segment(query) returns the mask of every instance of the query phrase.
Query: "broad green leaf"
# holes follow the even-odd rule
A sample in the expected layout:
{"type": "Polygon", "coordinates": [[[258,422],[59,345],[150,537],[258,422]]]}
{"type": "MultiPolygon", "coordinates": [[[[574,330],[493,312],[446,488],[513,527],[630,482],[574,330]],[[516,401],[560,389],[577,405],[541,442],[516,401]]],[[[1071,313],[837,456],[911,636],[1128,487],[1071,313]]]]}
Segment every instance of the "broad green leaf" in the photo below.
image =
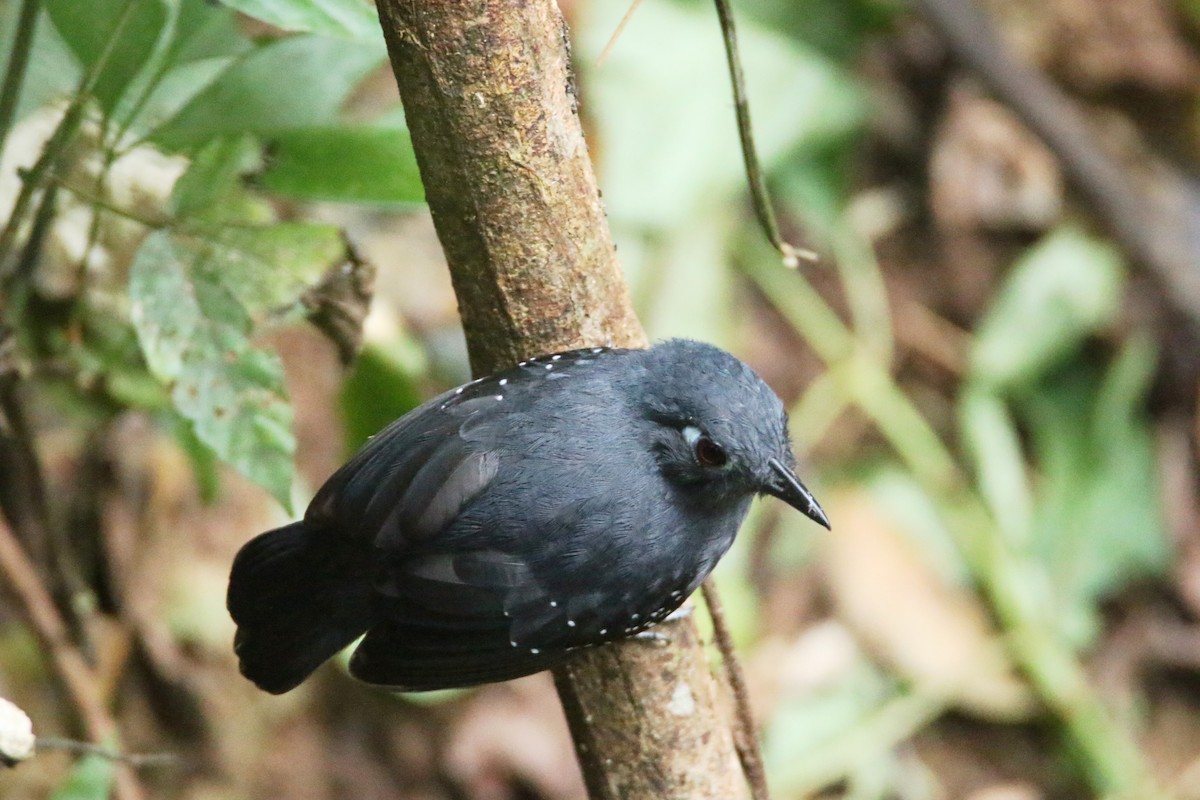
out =
{"type": "Polygon", "coordinates": [[[252,47],[251,41],[240,31],[235,13],[209,0],[179,0],[179,13],[175,38],[171,44],[171,64],[176,65],[243,54],[252,47]]]}
{"type": "Polygon", "coordinates": [[[771,29],[786,33],[841,63],[851,63],[857,60],[864,45],[872,39],[872,34],[888,30],[904,6],[887,0],[758,0],[753,3],[742,3],[735,9],[747,17],[756,19],[771,29]]]}
{"type": "Polygon", "coordinates": [[[1015,264],[977,330],[972,357],[972,380],[980,384],[999,387],[1031,381],[1059,363],[1087,337],[1111,322],[1117,312],[1124,275],[1121,257],[1112,247],[1071,228],[1062,228],[1048,235],[1015,264]]]}
{"type": "Polygon", "coordinates": [[[1154,352],[1148,341],[1133,338],[1103,374],[1089,367],[1072,364],[1019,394],[1015,405],[1028,426],[1038,477],[1035,519],[1035,546],[1058,599],[1058,624],[1077,646],[1086,646],[1100,627],[1096,603],[1108,593],[1141,576],[1161,574],[1169,562],[1169,544],[1160,509],[1154,438],[1142,402],[1154,370],[1154,352]]]}
{"type": "Polygon", "coordinates": [[[269,313],[282,311],[296,303],[306,289],[316,284],[327,271],[351,259],[345,239],[340,229],[332,225],[296,222],[254,227],[225,227],[213,233],[215,237],[210,243],[210,251],[223,283],[255,321],[269,313]]]}
{"type": "Polygon", "coordinates": [[[66,780],[51,796],[51,800],[107,800],[113,787],[116,765],[113,760],[98,754],[89,754],[80,759],[72,769],[66,780]]]}
{"type": "Polygon", "coordinates": [[[224,201],[237,189],[240,177],[256,167],[259,162],[259,147],[249,136],[214,137],[193,155],[190,167],[175,185],[170,201],[171,211],[178,219],[203,214],[224,201]]]}
{"type": "Polygon", "coordinates": [[[393,421],[419,405],[423,398],[417,382],[418,375],[413,358],[401,356],[398,347],[386,348],[367,343],[354,363],[354,367],[343,383],[340,401],[345,425],[348,450],[355,450],[393,421]]]}
{"type": "Polygon", "coordinates": [[[157,128],[173,117],[194,98],[212,84],[233,62],[233,56],[221,56],[208,59],[191,61],[170,67],[152,87],[148,87],[144,97],[140,94],[123,102],[114,115],[117,119],[128,120],[128,128],[135,134],[145,134],[157,128]]]}
{"type": "Polygon", "coordinates": [[[291,408],[286,398],[281,364],[275,356],[254,346],[250,340],[251,315],[228,287],[221,249],[199,241],[181,238],[169,231],[158,231],[148,236],[135,258],[130,275],[131,314],[150,371],[169,388],[176,410],[192,424],[197,437],[221,458],[267,490],[289,510],[294,444],[291,408]]]}
{"type": "Polygon", "coordinates": [[[286,31],[322,33],[338,37],[356,39],[380,38],[382,34],[374,5],[362,0],[220,0],[225,4],[247,15],[286,31]]]}
{"type": "Polygon", "coordinates": [[[45,0],[45,7],[57,31],[87,72],[108,51],[107,59],[95,85],[94,94],[106,110],[115,109],[123,94],[135,83],[135,79],[150,61],[168,18],[168,9],[162,0],[45,0]]]}
{"type": "MultiPolygon", "coordinates": [[[[682,6],[670,3],[643,3],[602,66],[588,71],[588,106],[603,145],[599,166],[605,201],[613,220],[651,228],[674,227],[693,213],[695,204],[744,195],[746,183],[720,29],[711,5],[682,6]]],[[[738,30],[755,131],[763,166],[769,170],[787,156],[842,138],[857,129],[866,112],[865,97],[848,73],[814,51],[760,27],[744,19],[738,30]]],[[[580,45],[582,66],[592,65],[626,7],[620,4],[593,3],[580,45]]]]}
{"type": "MultiPolygon", "coordinates": [[[[43,10],[39,15],[14,120],[18,122],[33,111],[73,91],[78,85],[80,74],[78,62],[43,10]]],[[[16,0],[0,3],[0,65],[6,75],[17,26],[21,3],[16,0]]]]}
{"type": "Polygon", "coordinates": [[[337,122],[341,104],[367,73],[385,60],[386,54],[382,43],[364,42],[349,47],[345,41],[312,35],[297,35],[270,42],[240,57],[208,87],[192,100],[173,118],[156,131],[153,138],[169,148],[195,147],[216,136],[245,133],[269,135],[292,129],[328,125],[337,122]]]}
{"type": "Polygon", "coordinates": [[[714,201],[693,207],[693,213],[677,227],[663,232],[650,247],[640,250],[634,247],[622,247],[623,265],[635,292],[635,300],[640,318],[652,339],[675,337],[694,338],[732,347],[733,321],[727,311],[735,302],[736,283],[726,257],[726,245],[736,225],[736,216],[729,214],[727,204],[714,201]]]}
{"type": "Polygon", "coordinates": [[[272,138],[268,144],[269,157],[266,169],[259,178],[262,188],[272,193],[302,200],[322,200],[387,205],[419,204],[424,202],[424,194],[409,134],[406,130],[395,128],[339,126],[286,131],[272,138]]]}
{"type": "Polygon", "coordinates": [[[1020,551],[1027,549],[1031,535],[1033,512],[1033,500],[1018,432],[1006,404],[999,396],[984,391],[967,390],[959,400],[959,419],[963,438],[974,465],[976,480],[991,511],[997,527],[1004,535],[1009,545],[1020,551]]]}

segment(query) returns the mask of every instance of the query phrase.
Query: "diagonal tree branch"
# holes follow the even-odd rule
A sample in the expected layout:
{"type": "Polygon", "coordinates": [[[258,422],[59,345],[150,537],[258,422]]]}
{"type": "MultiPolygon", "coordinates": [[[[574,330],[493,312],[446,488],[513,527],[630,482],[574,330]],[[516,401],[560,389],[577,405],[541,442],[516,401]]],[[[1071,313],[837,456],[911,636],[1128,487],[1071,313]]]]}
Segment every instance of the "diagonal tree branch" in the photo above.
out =
{"type": "MultiPolygon", "coordinates": [[[[485,374],[539,352],[593,344],[645,345],[645,337],[632,310],[605,219],[577,112],[566,27],[554,0],[379,0],[378,7],[433,219],[448,260],[476,373],[485,374]]],[[[591,796],[627,800],[678,798],[740,800],[747,797],[727,719],[693,622],[688,617],[659,628],[672,639],[668,648],[634,641],[588,651],[555,674],[591,796]]]]}

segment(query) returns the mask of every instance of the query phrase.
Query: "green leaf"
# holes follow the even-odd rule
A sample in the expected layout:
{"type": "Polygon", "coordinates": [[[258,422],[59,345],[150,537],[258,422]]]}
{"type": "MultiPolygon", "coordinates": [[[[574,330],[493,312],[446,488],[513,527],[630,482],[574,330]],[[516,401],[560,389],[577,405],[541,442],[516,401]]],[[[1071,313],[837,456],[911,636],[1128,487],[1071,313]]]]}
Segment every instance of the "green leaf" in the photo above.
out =
{"type": "Polygon", "coordinates": [[[217,137],[208,142],[195,154],[187,171],[175,185],[170,201],[171,213],[179,219],[202,214],[228,198],[238,187],[239,177],[256,167],[259,162],[259,146],[248,136],[217,137]]]}
{"type": "Polygon", "coordinates": [[[147,236],[131,267],[130,290],[133,322],[151,372],[169,388],[177,411],[192,424],[197,437],[221,458],[267,490],[289,510],[294,442],[291,408],[286,398],[281,364],[275,355],[254,347],[249,338],[252,326],[250,314],[224,281],[226,266],[220,248],[164,230],[147,236]]]}
{"type": "MultiPolygon", "coordinates": [[[[689,6],[667,3],[642,4],[602,67],[588,72],[588,104],[605,148],[599,164],[605,201],[612,219],[645,227],[673,227],[690,217],[697,203],[744,196],[746,182],[719,25],[709,3],[689,6]]],[[[864,94],[846,71],[813,50],[740,18],[739,35],[756,137],[764,168],[769,170],[788,156],[845,137],[857,129],[867,112],[864,94]]],[[[580,64],[592,65],[624,10],[622,4],[594,3],[585,6],[595,17],[583,28],[580,64]]]]}
{"type": "Polygon", "coordinates": [[[315,32],[343,38],[360,39],[380,38],[382,34],[377,15],[373,5],[362,0],[220,0],[225,4],[249,16],[286,31],[297,32],[315,32]]]}
{"type": "Polygon", "coordinates": [[[1161,509],[1154,436],[1142,403],[1154,371],[1154,349],[1148,339],[1133,337],[1103,374],[1091,366],[1069,365],[1017,396],[1016,407],[1028,426],[1039,479],[1035,515],[1035,547],[1060,604],[1054,615],[1066,636],[1079,647],[1088,645],[1100,627],[1096,603],[1108,593],[1138,577],[1162,574],[1169,564],[1170,550],[1161,509]]]}
{"type": "MultiPolygon", "coordinates": [[[[79,64],[71,50],[62,39],[43,10],[39,13],[28,63],[14,119],[17,123],[32,112],[71,92],[78,84],[80,76],[79,64]]],[[[6,74],[16,32],[21,2],[10,0],[0,4],[0,64],[6,74]]]]}
{"type": "Polygon", "coordinates": [[[302,200],[320,200],[389,205],[420,204],[424,202],[424,194],[410,137],[406,130],[396,128],[339,126],[288,131],[273,137],[268,146],[269,157],[266,170],[259,178],[262,188],[272,193],[302,200]]]}
{"type": "Polygon", "coordinates": [[[996,395],[981,390],[967,390],[959,400],[959,416],[963,439],[974,464],[976,479],[998,528],[1011,546],[1019,550],[1027,549],[1031,535],[1034,504],[1018,432],[1005,403],[996,395]]]}
{"type": "Polygon", "coordinates": [[[349,48],[344,41],[312,35],[297,35],[270,42],[240,57],[208,87],[193,99],[172,119],[156,131],[153,138],[169,149],[196,147],[215,136],[245,133],[272,135],[291,129],[328,125],[337,122],[341,103],[367,73],[383,62],[386,56],[382,43],[363,42],[349,48]]]}
{"type": "Polygon", "coordinates": [[[1062,228],[1047,236],[1016,263],[978,327],[972,355],[972,381],[998,387],[1029,382],[1056,365],[1077,348],[1084,338],[1109,324],[1117,313],[1125,273],[1119,254],[1112,247],[1071,228],[1062,228]]]}
{"type": "Polygon", "coordinates": [[[90,754],[83,757],[73,768],[65,781],[51,796],[51,800],[107,800],[113,787],[116,766],[113,760],[98,754],[90,754]]]}
{"type": "Polygon", "coordinates": [[[251,42],[241,31],[235,14],[228,9],[207,0],[181,0],[178,11],[176,34],[171,44],[171,63],[175,65],[243,54],[253,47],[251,42]]]}
{"type": "Polygon", "coordinates": [[[45,7],[57,31],[86,70],[97,63],[111,43],[112,48],[95,85],[94,94],[106,110],[114,110],[122,96],[149,62],[168,19],[168,7],[160,0],[45,0],[45,7]],[[134,7],[126,16],[130,3],[134,7]]]}
{"type": "Polygon", "coordinates": [[[233,56],[223,56],[209,59],[193,61],[168,68],[159,80],[150,87],[143,101],[140,94],[131,98],[128,104],[123,102],[114,115],[117,119],[128,120],[130,131],[139,134],[145,134],[157,128],[173,117],[195,97],[211,85],[233,62],[233,56]]]}
{"type": "Polygon", "coordinates": [[[351,259],[342,231],[334,225],[295,222],[253,227],[226,227],[214,232],[209,245],[223,285],[236,296],[242,306],[255,321],[270,313],[277,313],[296,303],[306,289],[316,284],[327,271],[351,259]]]}
{"type": "Polygon", "coordinates": [[[349,450],[355,450],[393,421],[419,405],[424,400],[417,382],[419,372],[417,360],[395,347],[387,349],[368,343],[363,349],[343,384],[340,402],[346,429],[346,442],[349,450]]]}

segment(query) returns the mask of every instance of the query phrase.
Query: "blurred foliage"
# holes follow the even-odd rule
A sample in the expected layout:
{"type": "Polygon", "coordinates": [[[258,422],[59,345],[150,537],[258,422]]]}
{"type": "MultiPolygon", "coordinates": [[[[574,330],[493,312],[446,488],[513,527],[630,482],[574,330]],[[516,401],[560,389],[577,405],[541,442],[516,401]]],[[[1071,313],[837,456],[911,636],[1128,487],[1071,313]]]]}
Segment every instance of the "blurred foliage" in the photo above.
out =
{"type": "MultiPolygon", "coordinates": [[[[1132,723],[1111,713],[1085,675],[1083,659],[1103,643],[1106,605],[1137,581],[1164,581],[1172,559],[1160,497],[1155,428],[1145,403],[1158,363],[1158,338],[1124,313],[1132,287],[1120,253],[1072,220],[1005,240],[994,288],[966,322],[959,371],[938,381],[914,382],[902,342],[898,285],[920,284],[932,298],[949,293],[934,245],[922,242],[926,273],[877,255],[886,232],[911,223],[925,240],[939,233],[922,215],[874,184],[888,168],[862,169],[880,112],[860,68],[869,43],[903,21],[902,7],[887,0],[748,0],[737,7],[754,126],[779,209],[827,258],[799,274],[784,272],[751,219],[717,20],[708,1],[646,0],[602,66],[597,61],[626,4],[576,3],[576,51],[585,117],[608,212],[642,320],[652,337],[691,336],[757,355],[776,379],[805,378],[789,399],[799,454],[821,460],[820,497],[850,487],[840,519],[887,519],[887,536],[934,595],[960,601],[985,644],[997,643],[1061,738],[1054,746],[1096,794],[1152,797],[1132,723]],[[853,449],[830,447],[849,430],[853,449]]],[[[288,507],[292,492],[294,417],[270,335],[303,316],[303,292],[349,258],[340,229],[308,215],[332,202],[360,206],[369,220],[422,209],[423,194],[407,132],[394,100],[365,114],[353,101],[365,78],[385,65],[385,49],[368,2],[343,0],[44,0],[0,178],[0,210],[16,206],[0,261],[5,325],[15,331],[24,372],[64,416],[97,421],[131,408],[145,410],[176,438],[208,497],[218,486],[217,460],[230,464],[288,507]],[[44,276],[17,269],[25,253],[42,253],[44,276]],[[57,219],[35,225],[41,207],[57,219]]],[[[1029,720],[1029,709],[982,710],[854,627],[826,547],[804,522],[758,508],[718,573],[737,644],[779,682],[764,718],[766,760],[778,797],[802,797],[838,785],[852,798],[939,797],[934,781],[903,746],[945,713],[965,710],[999,726],[1029,720]],[[802,629],[764,617],[768,593],[794,591],[797,573],[819,583],[827,596],[802,629]]],[[[430,332],[402,324],[370,340],[340,389],[345,444],[355,447],[439,386],[430,332]]],[[[167,623],[177,641],[220,644],[215,579],[173,598],[167,623]]],[[[81,759],[54,797],[103,797],[112,771],[91,756],[81,759]]],[[[19,2],[0,0],[0,65],[10,60],[19,2]]],[[[904,599],[882,596],[875,608],[885,627],[904,599]]],[[[461,692],[425,700],[452,703],[461,692]]]]}
{"type": "MultiPolygon", "coordinates": [[[[50,1],[44,4],[16,123],[68,89],[64,75],[80,83],[73,99],[87,117],[83,131],[69,129],[67,114],[45,151],[52,169],[35,170],[22,187],[31,199],[53,187],[89,210],[91,229],[77,265],[62,265],[86,278],[74,291],[72,323],[81,326],[83,340],[60,337],[41,320],[13,315],[6,322],[23,336],[30,360],[68,357],[80,372],[106,375],[106,390],[116,403],[161,407],[163,397],[142,387],[148,374],[160,383],[176,412],[191,425],[182,443],[203,465],[197,442],[268,490],[289,507],[294,441],[282,370],[275,356],[260,346],[262,334],[295,314],[302,292],[349,257],[336,227],[281,221],[270,196],[394,205],[420,203],[422,195],[408,139],[395,114],[381,114],[382,126],[345,120],[340,108],[358,82],[385,61],[383,42],[368,6],[360,3],[242,3],[242,11],[257,11],[269,22],[301,34],[253,39],[240,28],[232,10],[200,0],[137,0],[81,2],[50,1]],[[115,165],[144,157],[151,149],[174,159],[165,167],[169,203],[139,207],[121,201],[163,189],[135,184],[120,198],[115,165]],[[101,236],[114,219],[141,229],[123,288],[120,269],[101,271],[88,265],[122,257],[101,236]],[[131,324],[146,360],[130,352],[131,324]],[[33,352],[34,340],[52,343],[52,352],[33,352]]],[[[27,231],[35,210],[30,203],[5,222],[12,234],[27,231]]],[[[16,2],[3,5],[4,18],[15,21],[16,2]]],[[[7,265],[20,255],[15,250],[0,254],[7,265]]],[[[4,62],[14,42],[5,36],[4,62]]],[[[9,265],[5,282],[19,281],[9,265]]]]}

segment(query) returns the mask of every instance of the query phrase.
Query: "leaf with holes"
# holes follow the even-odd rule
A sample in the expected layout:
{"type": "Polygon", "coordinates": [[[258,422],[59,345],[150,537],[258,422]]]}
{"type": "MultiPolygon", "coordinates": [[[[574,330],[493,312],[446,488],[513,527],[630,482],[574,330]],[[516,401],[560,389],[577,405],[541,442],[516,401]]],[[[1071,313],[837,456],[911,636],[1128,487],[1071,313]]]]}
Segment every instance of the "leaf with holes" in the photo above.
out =
{"type": "Polygon", "coordinates": [[[277,357],[252,345],[249,336],[253,327],[249,313],[224,282],[219,248],[164,230],[148,235],[132,265],[130,280],[132,318],[150,371],[169,388],[174,406],[192,425],[198,438],[221,458],[267,490],[289,510],[293,452],[292,411],[285,393],[282,367],[277,357]]]}

